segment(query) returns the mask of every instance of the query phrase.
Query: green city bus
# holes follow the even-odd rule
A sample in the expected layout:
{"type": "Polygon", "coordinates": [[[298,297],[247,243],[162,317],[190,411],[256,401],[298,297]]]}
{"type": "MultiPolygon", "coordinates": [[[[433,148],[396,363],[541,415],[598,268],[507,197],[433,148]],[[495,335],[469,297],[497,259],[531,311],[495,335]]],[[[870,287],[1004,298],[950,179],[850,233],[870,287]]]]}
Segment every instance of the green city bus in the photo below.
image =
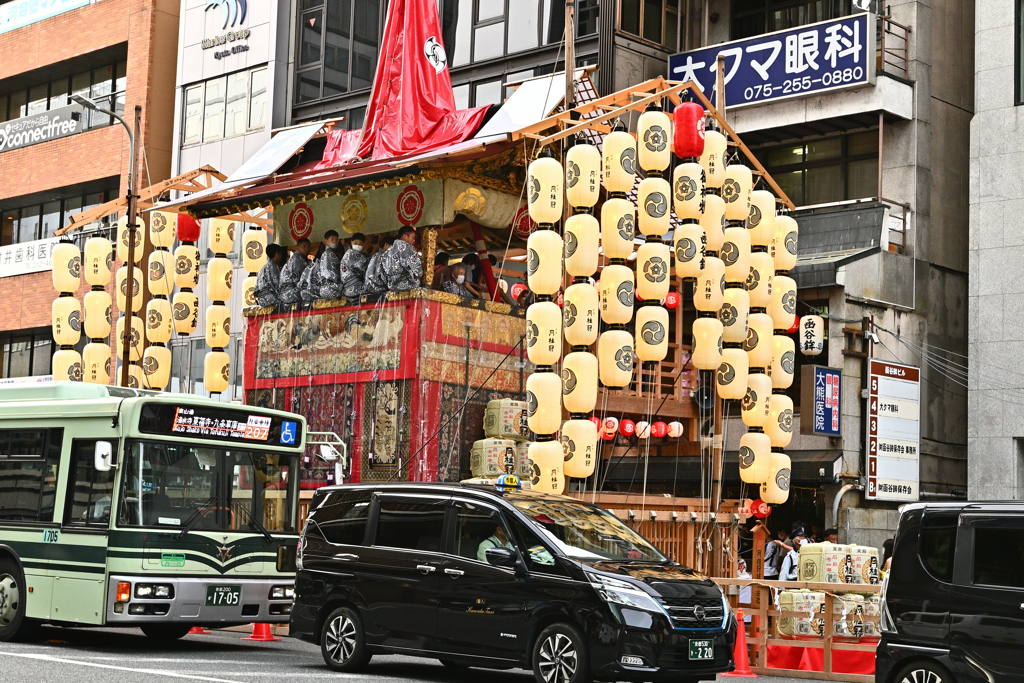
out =
{"type": "Polygon", "coordinates": [[[0,388],[0,641],[27,637],[43,624],[140,627],[147,636],[160,639],[180,638],[193,626],[228,626],[254,622],[287,623],[290,614],[298,532],[299,466],[307,440],[305,420],[296,414],[217,402],[201,397],[68,382],[0,388]]]}

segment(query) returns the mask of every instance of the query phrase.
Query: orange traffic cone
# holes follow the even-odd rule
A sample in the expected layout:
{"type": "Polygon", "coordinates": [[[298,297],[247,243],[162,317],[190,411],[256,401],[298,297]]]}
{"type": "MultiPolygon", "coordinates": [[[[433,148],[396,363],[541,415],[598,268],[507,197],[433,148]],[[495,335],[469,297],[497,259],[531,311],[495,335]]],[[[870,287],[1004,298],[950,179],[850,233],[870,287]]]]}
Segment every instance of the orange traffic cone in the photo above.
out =
{"type": "Polygon", "coordinates": [[[734,658],[736,667],[734,671],[720,674],[721,676],[730,677],[756,678],[758,676],[751,671],[749,663],[744,616],[742,609],[737,609],[737,618],[738,626],[734,652],[734,658]]]}
{"type": "Polygon", "coordinates": [[[193,626],[189,631],[187,635],[198,635],[211,634],[212,632],[200,626],[193,626]]]}
{"type": "Polygon", "coordinates": [[[242,638],[242,640],[261,642],[281,641],[281,638],[273,636],[268,623],[254,623],[253,632],[251,636],[242,638]]]}

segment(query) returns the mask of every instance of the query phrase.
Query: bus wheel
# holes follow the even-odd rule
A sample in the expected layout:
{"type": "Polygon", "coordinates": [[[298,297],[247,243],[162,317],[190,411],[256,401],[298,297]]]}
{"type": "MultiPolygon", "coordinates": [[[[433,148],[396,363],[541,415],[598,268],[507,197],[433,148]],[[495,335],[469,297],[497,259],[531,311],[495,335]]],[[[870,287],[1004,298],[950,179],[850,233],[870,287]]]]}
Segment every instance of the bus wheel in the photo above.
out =
{"type": "Polygon", "coordinates": [[[187,625],[172,624],[150,624],[139,626],[144,634],[151,639],[163,641],[171,641],[179,639],[186,635],[189,631],[191,627],[187,625]]]}
{"type": "Polygon", "coordinates": [[[26,608],[25,599],[27,595],[24,576],[17,564],[9,558],[0,558],[0,641],[11,641],[16,639],[27,631],[31,623],[26,623],[25,614],[26,608]]]}

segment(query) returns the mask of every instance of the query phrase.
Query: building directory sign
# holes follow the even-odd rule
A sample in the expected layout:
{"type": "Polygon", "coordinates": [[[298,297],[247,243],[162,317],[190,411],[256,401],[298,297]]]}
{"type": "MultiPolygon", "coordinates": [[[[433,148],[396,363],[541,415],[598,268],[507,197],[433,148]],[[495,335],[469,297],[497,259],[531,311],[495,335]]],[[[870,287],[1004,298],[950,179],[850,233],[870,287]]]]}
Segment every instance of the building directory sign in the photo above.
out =
{"type": "Polygon", "coordinates": [[[5,122],[0,124],[0,153],[72,135],[83,131],[82,116],[83,108],[78,105],[70,105],[5,122]]]}
{"type": "Polygon", "coordinates": [[[669,78],[674,81],[693,81],[699,85],[703,94],[713,102],[716,82],[717,56],[724,55],[725,100],[729,108],[873,83],[875,76],[875,15],[864,13],[676,54],[669,57],[669,78]]]}
{"type": "Polygon", "coordinates": [[[916,501],[919,497],[920,395],[920,368],[870,359],[868,384],[867,465],[868,484],[866,495],[867,499],[905,501],[916,501]]]}
{"type": "Polygon", "coordinates": [[[16,0],[0,6],[0,34],[8,32],[89,4],[94,0],[16,0]]]}
{"type": "Polygon", "coordinates": [[[801,405],[812,405],[811,420],[801,420],[801,434],[841,437],[841,369],[814,365],[804,365],[801,372],[801,405]]]}

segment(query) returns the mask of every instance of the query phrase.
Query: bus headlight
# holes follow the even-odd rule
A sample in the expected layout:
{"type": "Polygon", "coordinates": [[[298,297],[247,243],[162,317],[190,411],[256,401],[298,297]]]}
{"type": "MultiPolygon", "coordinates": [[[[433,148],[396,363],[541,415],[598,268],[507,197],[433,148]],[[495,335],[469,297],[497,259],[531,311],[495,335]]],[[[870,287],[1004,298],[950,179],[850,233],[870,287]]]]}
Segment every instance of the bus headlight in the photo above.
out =
{"type": "Polygon", "coordinates": [[[173,589],[171,585],[163,584],[137,584],[135,588],[135,598],[163,598],[165,599],[173,597],[173,589]]]}
{"type": "Polygon", "coordinates": [[[294,595],[294,590],[292,586],[273,586],[271,589],[269,599],[276,600],[293,599],[294,595]]]}

